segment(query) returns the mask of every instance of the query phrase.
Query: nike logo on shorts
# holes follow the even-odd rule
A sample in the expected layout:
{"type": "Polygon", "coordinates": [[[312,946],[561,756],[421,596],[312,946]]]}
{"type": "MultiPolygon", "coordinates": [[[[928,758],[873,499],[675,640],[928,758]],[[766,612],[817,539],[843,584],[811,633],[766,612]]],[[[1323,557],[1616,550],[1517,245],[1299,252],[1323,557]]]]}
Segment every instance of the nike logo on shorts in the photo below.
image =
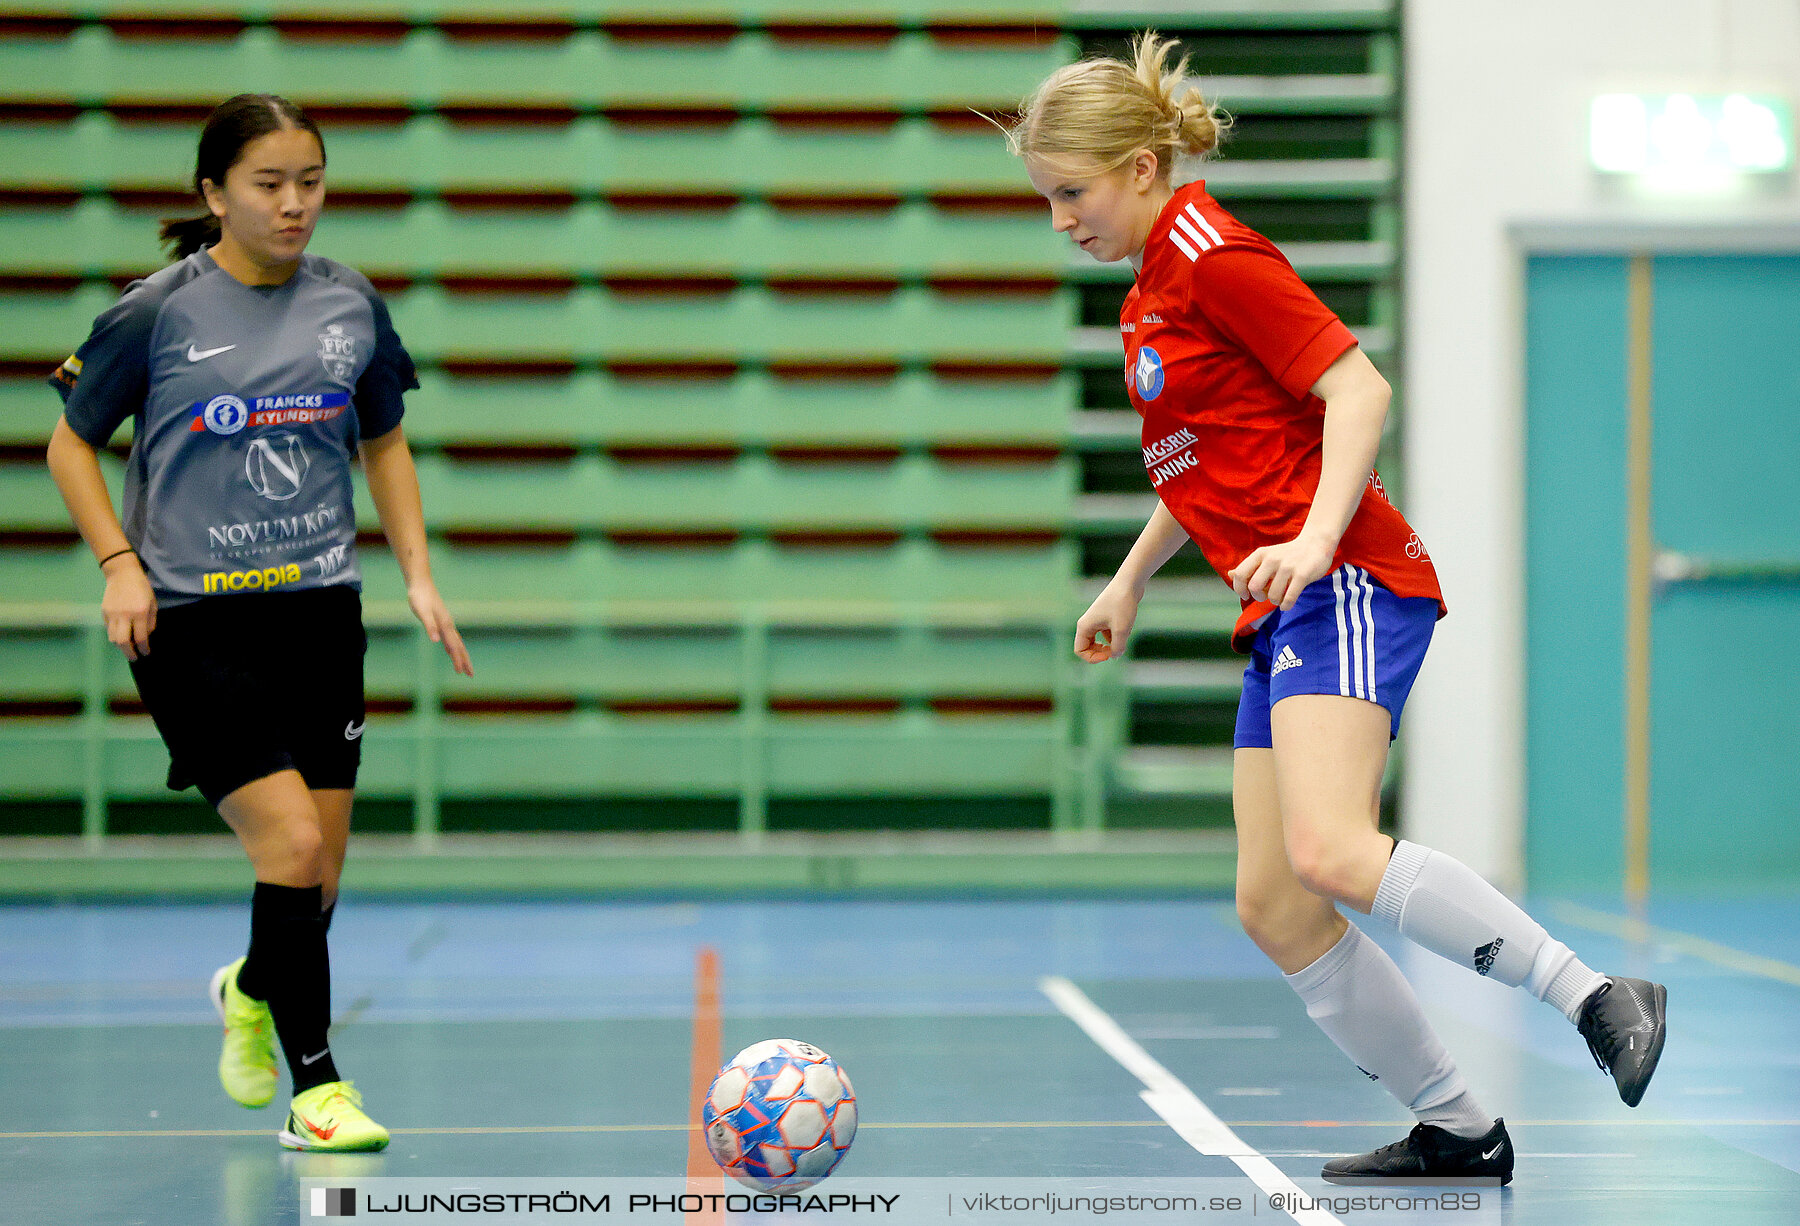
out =
{"type": "Polygon", "coordinates": [[[360,722],[347,723],[344,735],[345,739],[351,741],[359,739],[363,733],[366,721],[360,722]]]}
{"type": "Polygon", "coordinates": [[[198,362],[236,348],[234,344],[204,350],[200,350],[191,342],[186,355],[189,362],[198,362]]]}
{"type": "Polygon", "coordinates": [[[328,1053],[328,1048],[310,1056],[302,1056],[302,1064],[308,1066],[325,1057],[328,1053]]]}

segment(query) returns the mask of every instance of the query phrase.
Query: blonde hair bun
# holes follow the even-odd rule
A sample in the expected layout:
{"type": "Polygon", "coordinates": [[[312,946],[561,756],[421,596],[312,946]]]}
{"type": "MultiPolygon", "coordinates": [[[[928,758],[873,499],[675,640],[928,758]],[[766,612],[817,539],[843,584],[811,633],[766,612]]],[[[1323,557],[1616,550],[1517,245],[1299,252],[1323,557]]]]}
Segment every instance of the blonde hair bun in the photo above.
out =
{"type": "Polygon", "coordinates": [[[1055,160],[1065,157],[1085,158],[1099,164],[1103,173],[1124,165],[1142,148],[1157,155],[1160,175],[1167,177],[1177,154],[1204,157],[1218,146],[1231,122],[1192,85],[1175,97],[1189,73],[1185,55],[1170,64],[1177,43],[1147,29],[1133,40],[1133,63],[1105,57],[1080,61],[1055,71],[1021,106],[1015,124],[1005,131],[1012,154],[1055,160]]]}

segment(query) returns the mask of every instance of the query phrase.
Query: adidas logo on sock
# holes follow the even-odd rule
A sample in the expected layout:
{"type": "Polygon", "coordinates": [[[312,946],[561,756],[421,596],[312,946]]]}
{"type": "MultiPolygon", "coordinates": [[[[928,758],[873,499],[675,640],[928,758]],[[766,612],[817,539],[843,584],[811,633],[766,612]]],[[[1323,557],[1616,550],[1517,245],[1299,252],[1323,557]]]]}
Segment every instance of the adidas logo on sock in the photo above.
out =
{"type": "Polygon", "coordinates": [[[1273,663],[1271,670],[1271,676],[1276,675],[1290,668],[1299,666],[1304,662],[1294,652],[1291,645],[1284,645],[1273,663]]]}
{"type": "Polygon", "coordinates": [[[1473,966],[1477,973],[1486,977],[1504,944],[1504,938],[1497,937],[1491,942],[1479,947],[1474,951],[1473,966]]]}

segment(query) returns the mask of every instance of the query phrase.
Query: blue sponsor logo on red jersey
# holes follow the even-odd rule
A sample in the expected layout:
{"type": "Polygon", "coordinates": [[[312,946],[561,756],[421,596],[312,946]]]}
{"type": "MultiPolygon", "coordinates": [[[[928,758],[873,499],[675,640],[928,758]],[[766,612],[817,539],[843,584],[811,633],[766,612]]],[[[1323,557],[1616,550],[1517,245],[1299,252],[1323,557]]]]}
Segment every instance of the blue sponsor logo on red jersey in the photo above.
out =
{"type": "Polygon", "coordinates": [[[1156,399],[1164,387],[1164,371],[1161,357],[1154,348],[1146,345],[1138,349],[1133,373],[1138,391],[1142,399],[1147,401],[1156,399]]]}

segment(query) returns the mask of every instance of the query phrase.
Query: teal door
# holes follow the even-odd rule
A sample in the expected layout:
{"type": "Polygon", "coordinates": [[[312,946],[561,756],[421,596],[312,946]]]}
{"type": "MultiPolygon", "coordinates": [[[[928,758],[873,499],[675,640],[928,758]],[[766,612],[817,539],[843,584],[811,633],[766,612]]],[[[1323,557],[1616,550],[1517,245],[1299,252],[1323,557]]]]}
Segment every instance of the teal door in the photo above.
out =
{"type": "Polygon", "coordinates": [[[1631,867],[1627,815],[1632,775],[1643,771],[1648,878],[1657,892],[1800,885],[1800,256],[1660,255],[1641,260],[1636,288],[1628,256],[1532,256],[1527,268],[1527,869],[1533,890],[1618,890],[1631,867]],[[1645,654],[1631,652],[1633,588],[1628,563],[1633,507],[1647,504],[1645,654]],[[1630,448],[1633,403],[1649,413],[1640,504],[1633,501],[1630,448]],[[1647,753],[1631,753],[1633,672],[1642,676],[1647,753]],[[1633,353],[1645,378],[1633,391],[1633,353]]]}

